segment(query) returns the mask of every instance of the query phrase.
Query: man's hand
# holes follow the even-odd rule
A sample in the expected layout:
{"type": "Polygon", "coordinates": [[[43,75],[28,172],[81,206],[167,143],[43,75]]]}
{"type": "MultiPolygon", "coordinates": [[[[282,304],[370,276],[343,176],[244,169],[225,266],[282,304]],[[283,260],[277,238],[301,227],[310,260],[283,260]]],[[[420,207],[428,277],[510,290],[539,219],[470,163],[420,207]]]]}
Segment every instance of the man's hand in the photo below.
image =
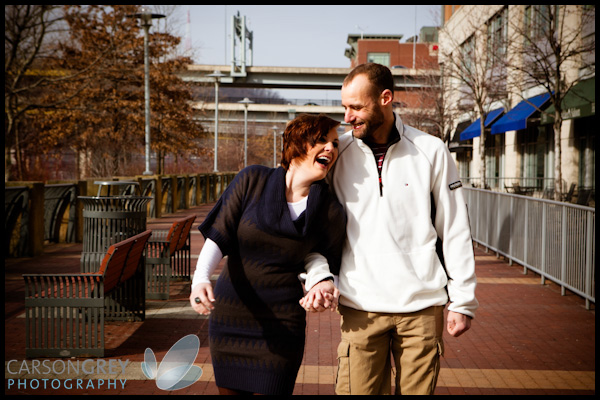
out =
{"type": "Polygon", "coordinates": [[[338,300],[339,296],[339,292],[331,280],[325,280],[314,285],[308,293],[299,302],[304,309],[309,312],[321,312],[329,308],[334,312],[337,308],[338,300]]]}
{"type": "Polygon", "coordinates": [[[457,312],[449,311],[447,318],[447,330],[450,335],[454,337],[458,337],[471,328],[471,317],[457,312]]]}
{"type": "Polygon", "coordinates": [[[189,297],[190,303],[194,310],[198,313],[204,315],[208,315],[214,308],[213,302],[215,301],[212,286],[210,283],[200,283],[195,286],[189,297]],[[200,299],[197,302],[196,299],[200,299]]]}

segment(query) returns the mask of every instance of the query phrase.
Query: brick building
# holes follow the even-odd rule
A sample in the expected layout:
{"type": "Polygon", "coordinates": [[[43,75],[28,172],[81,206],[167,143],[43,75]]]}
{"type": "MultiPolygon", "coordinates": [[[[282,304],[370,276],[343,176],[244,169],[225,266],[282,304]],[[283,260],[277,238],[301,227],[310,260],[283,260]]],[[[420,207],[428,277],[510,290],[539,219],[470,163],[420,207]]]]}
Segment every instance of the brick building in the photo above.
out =
{"type": "MultiPolygon", "coordinates": [[[[403,35],[353,34],[349,34],[347,42],[349,46],[345,51],[345,56],[349,58],[351,68],[364,63],[373,62],[389,67],[394,75],[402,75],[415,78],[420,70],[439,70],[437,36],[437,27],[424,27],[417,38],[413,37],[402,42],[403,35]]],[[[394,100],[396,107],[401,109],[402,115],[414,125],[433,134],[438,134],[430,129],[432,124],[427,122],[425,116],[434,106],[431,92],[425,89],[428,85],[422,76],[419,76],[419,83],[413,88],[394,92],[394,100]]]]}
{"type": "MultiPolygon", "coordinates": [[[[412,38],[408,39],[412,42],[401,42],[403,35],[373,35],[349,34],[347,43],[351,46],[345,52],[345,56],[349,58],[351,62],[351,68],[366,62],[375,62],[392,68],[425,69],[438,68],[438,61],[437,59],[438,47],[436,42],[424,42],[420,40],[413,44],[412,38]]],[[[437,34],[425,33],[437,28],[423,28],[420,37],[425,38],[430,37],[432,40],[437,38],[437,34]]]]}

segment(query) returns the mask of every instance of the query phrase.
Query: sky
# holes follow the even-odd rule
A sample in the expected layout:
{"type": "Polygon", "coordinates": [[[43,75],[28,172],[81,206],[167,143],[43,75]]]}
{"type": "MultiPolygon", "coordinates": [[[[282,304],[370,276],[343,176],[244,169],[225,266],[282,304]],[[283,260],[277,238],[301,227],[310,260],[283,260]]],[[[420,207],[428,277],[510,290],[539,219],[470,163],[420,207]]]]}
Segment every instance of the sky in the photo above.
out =
{"type": "MultiPolygon", "coordinates": [[[[440,5],[237,5],[185,5],[179,7],[178,13],[185,14],[179,17],[186,27],[182,33],[184,46],[188,30],[186,21],[189,10],[190,24],[188,41],[194,50],[194,61],[199,64],[231,64],[231,17],[239,11],[240,15],[246,16],[246,27],[253,32],[253,66],[315,67],[346,68],[350,67],[350,60],[344,56],[345,49],[349,47],[347,40],[348,34],[403,34],[403,41],[417,34],[422,26],[437,26],[440,18],[440,5]]],[[[303,91],[294,91],[300,95],[303,91]]]]}

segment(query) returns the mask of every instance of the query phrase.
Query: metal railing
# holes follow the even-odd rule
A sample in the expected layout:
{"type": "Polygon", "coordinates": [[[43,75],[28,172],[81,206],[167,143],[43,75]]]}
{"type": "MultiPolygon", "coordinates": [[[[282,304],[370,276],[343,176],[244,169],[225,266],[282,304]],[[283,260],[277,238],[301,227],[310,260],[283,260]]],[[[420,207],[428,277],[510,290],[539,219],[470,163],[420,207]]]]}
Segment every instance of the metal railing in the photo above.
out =
{"type": "MultiPolygon", "coordinates": [[[[77,200],[78,196],[96,193],[97,185],[84,180],[60,184],[47,185],[42,182],[22,182],[5,184],[5,228],[4,251],[5,257],[14,257],[33,256],[42,254],[45,241],[58,242],[82,242],[83,225],[82,220],[83,208],[77,200]],[[66,229],[60,230],[66,224],[66,229]]],[[[172,213],[180,209],[184,209],[204,203],[215,202],[234,178],[236,172],[224,172],[190,175],[162,175],[130,177],[122,177],[123,180],[139,182],[142,195],[153,198],[147,208],[147,218],[158,218],[164,213],[172,213]]],[[[120,195],[131,195],[131,187],[126,186],[120,195]]]]}
{"type": "MultiPolygon", "coordinates": [[[[257,104],[271,104],[294,105],[300,106],[305,105],[311,105],[335,107],[341,107],[341,99],[314,99],[310,98],[306,99],[294,99],[271,97],[250,97],[250,100],[257,104]]],[[[226,103],[237,103],[247,96],[230,96],[224,97],[220,96],[218,101],[226,103]]],[[[206,102],[214,102],[214,95],[209,94],[202,99],[206,102]]]]}
{"type": "MultiPolygon", "coordinates": [[[[522,187],[534,188],[537,190],[541,191],[547,188],[554,188],[554,179],[552,178],[517,177],[488,177],[486,180],[486,186],[491,189],[497,189],[501,191],[505,191],[507,187],[509,188],[517,184],[522,187]]],[[[461,177],[461,181],[466,184],[469,184],[475,187],[481,188],[481,178],[477,177],[469,177],[465,178],[461,177]]],[[[563,183],[564,191],[568,190],[567,184],[563,183]]]]}
{"type": "Polygon", "coordinates": [[[465,197],[468,207],[473,240],[507,258],[510,263],[515,262],[523,266],[525,274],[529,269],[539,274],[543,283],[548,279],[560,285],[563,296],[567,289],[583,297],[589,310],[590,302],[595,303],[595,208],[588,207],[512,194],[508,194],[473,188],[465,188],[465,197]]]}

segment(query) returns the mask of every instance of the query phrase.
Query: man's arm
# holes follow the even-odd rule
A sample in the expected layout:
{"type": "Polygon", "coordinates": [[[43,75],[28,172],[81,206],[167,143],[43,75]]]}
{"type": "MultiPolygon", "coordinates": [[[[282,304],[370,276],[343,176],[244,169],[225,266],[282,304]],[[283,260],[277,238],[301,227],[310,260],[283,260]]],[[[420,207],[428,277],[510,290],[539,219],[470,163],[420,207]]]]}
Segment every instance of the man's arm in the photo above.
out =
{"type": "MultiPolygon", "coordinates": [[[[433,196],[435,210],[434,225],[438,235],[442,242],[445,269],[448,276],[448,282],[447,287],[450,304],[448,310],[454,313],[473,318],[478,305],[475,295],[476,282],[474,253],[467,209],[456,167],[448,150],[445,146],[441,146],[436,153],[433,163],[435,178],[431,192],[433,196]]],[[[465,332],[469,325],[461,318],[453,316],[453,320],[456,326],[460,326],[459,333],[465,332]]]]}

